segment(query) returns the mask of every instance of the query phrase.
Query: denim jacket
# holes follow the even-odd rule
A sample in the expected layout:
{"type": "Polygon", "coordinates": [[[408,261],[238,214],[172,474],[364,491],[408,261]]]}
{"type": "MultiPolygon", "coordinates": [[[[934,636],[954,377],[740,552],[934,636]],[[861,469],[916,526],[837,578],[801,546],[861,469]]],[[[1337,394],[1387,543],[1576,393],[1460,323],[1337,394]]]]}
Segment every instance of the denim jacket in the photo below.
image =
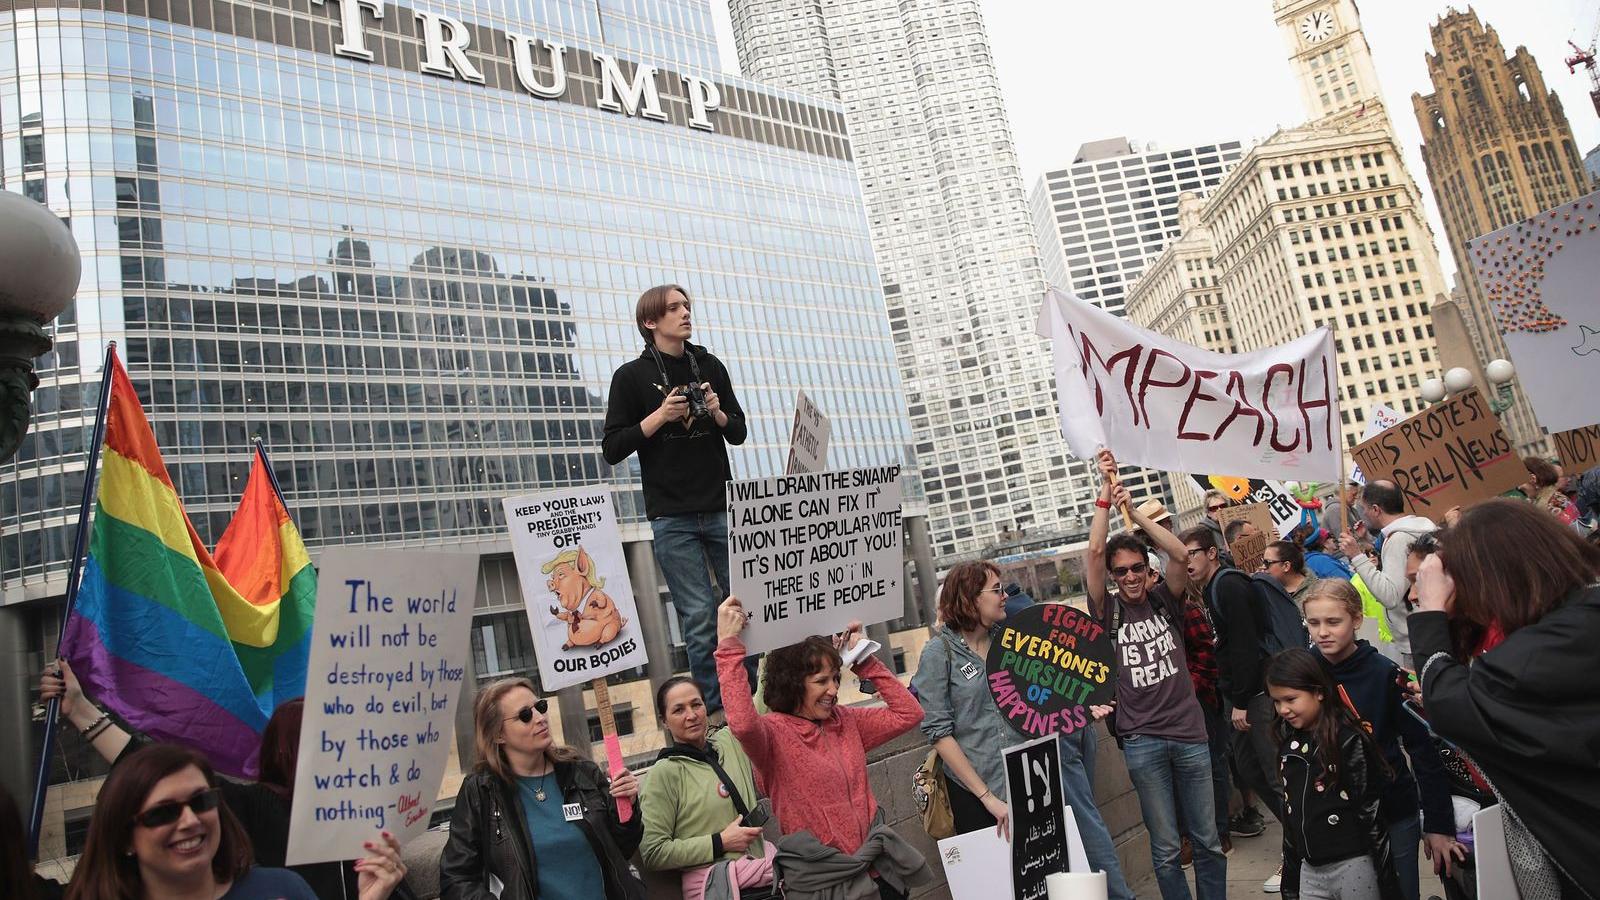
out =
{"type": "Polygon", "coordinates": [[[920,727],[931,743],[952,735],[975,770],[990,790],[1002,800],[1007,797],[1003,750],[1024,740],[1008,724],[995,705],[985,674],[985,661],[970,648],[960,634],[946,627],[940,627],[924,646],[911,686],[926,713],[920,727]]]}

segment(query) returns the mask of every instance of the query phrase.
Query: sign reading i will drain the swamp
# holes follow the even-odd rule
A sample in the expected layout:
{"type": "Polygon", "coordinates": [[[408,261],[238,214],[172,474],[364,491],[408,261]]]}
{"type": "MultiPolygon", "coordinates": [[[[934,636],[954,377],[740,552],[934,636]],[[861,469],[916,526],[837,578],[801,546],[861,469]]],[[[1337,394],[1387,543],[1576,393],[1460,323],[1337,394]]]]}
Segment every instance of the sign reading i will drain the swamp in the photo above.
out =
{"type": "Polygon", "coordinates": [[[1106,629],[1087,613],[1060,603],[1038,603],[1002,620],[1000,632],[992,641],[986,660],[987,677],[996,705],[1012,727],[1024,736],[1037,737],[1059,733],[1069,734],[1088,726],[1093,720],[1089,706],[1108,704],[1114,695],[1113,644],[1106,629]]]}
{"type": "Polygon", "coordinates": [[[749,653],[767,652],[813,635],[839,632],[854,619],[868,625],[896,618],[903,610],[901,579],[903,565],[900,466],[894,466],[789,475],[727,483],[731,593],[740,599],[751,620],[742,638],[749,653]]]}

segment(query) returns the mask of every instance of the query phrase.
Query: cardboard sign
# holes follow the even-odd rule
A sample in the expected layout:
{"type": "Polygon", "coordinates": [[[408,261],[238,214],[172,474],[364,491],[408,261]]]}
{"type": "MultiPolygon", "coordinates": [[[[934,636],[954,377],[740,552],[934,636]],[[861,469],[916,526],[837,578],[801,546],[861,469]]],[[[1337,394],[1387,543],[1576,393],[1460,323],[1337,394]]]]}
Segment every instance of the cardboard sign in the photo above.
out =
{"type": "Polygon", "coordinates": [[[1565,475],[1576,476],[1600,464],[1600,425],[1593,425],[1558,433],[1552,435],[1565,475]]]}
{"type": "Polygon", "coordinates": [[[820,472],[826,469],[827,450],[831,429],[831,422],[802,391],[797,393],[796,410],[791,435],[791,446],[786,470],[787,474],[820,472]]]}
{"type": "Polygon", "coordinates": [[[1528,478],[1526,469],[1481,394],[1471,389],[1443,403],[1433,405],[1355,447],[1352,455],[1370,480],[1392,480],[1404,495],[1407,512],[1441,522],[1449,509],[1491,499],[1518,486],[1528,478]]]}
{"type": "Polygon", "coordinates": [[[1217,490],[1233,504],[1262,504],[1268,508],[1272,525],[1271,532],[1285,538],[1302,521],[1303,509],[1286,485],[1281,481],[1218,475],[1203,475],[1195,474],[1190,477],[1198,484],[1202,491],[1217,490]]]}
{"type": "Polygon", "coordinates": [[[1259,569],[1266,545],[1278,537],[1273,511],[1264,504],[1252,503],[1227,508],[1217,513],[1217,519],[1226,534],[1228,524],[1237,520],[1248,521],[1256,527],[1257,534],[1249,536],[1240,536],[1229,542],[1228,550],[1235,560],[1236,567],[1248,574],[1259,569]]]}
{"type": "Polygon", "coordinates": [[[1025,737],[1072,733],[1093,723],[1089,706],[1109,704],[1115,695],[1114,648],[1109,632],[1087,613],[1061,603],[1038,603],[1004,619],[986,657],[986,675],[997,707],[1012,727],[1025,737]]]}
{"type": "Polygon", "coordinates": [[[1326,326],[1285,344],[1237,354],[1219,353],[1185,344],[1053,288],[1042,298],[1037,333],[1051,340],[1062,431],[1074,455],[1087,461],[1101,448],[1114,448],[1119,461],[1159,470],[1187,472],[1235,471],[1251,477],[1330,482],[1339,476],[1342,447],[1337,437],[1339,419],[1334,340],[1326,326]]]}
{"type": "Polygon", "coordinates": [[[1064,801],[1058,739],[1051,734],[1004,750],[1011,835],[1011,868],[1013,896],[1017,898],[1042,898],[1046,896],[1045,879],[1050,874],[1069,871],[1067,810],[1064,801]]]}
{"type": "Polygon", "coordinates": [[[752,619],[742,638],[749,653],[766,652],[813,635],[840,632],[852,619],[873,625],[902,615],[901,575],[903,566],[900,467],[894,466],[804,474],[727,482],[731,593],[740,598],[752,619]]]}
{"type": "Polygon", "coordinates": [[[357,859],[366,855],[361,844],[387,829],[403,844],[426,830],[442,779],[470,647],[468,633],[475,603],[478,555],[332,547],[322,555],[287,851],[288,865],[357,859]]]}
{"type": "Polygon", "coordinates": [[[647,656],[608,486],[590,485],[503,500],[506,518],[540,670],[541,686],[549,692],[646,665],[647,656]]]}

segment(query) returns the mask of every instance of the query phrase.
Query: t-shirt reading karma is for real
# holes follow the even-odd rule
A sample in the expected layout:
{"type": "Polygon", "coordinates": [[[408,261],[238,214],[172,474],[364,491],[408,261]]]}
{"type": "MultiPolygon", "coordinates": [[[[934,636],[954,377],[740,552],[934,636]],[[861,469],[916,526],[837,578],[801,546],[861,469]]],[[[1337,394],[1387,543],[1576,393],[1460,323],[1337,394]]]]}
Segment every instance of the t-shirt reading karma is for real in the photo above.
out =
{"type": "MultiPolygon", "coordinates": [[[[1121,622],[1115,637],[1119,663],[1118,672],[1116,726],[1122,736],[1141,735],[1188,743],[1204,743],[1208,739],[1202,710],[1195,696],[1180,631],[1164,619],[1152,605],[1153,595],[1138,603],[1125,603],[1119,596],[1115,599],[1121,606],[1121,622]]],[[[1150,593],[1165,601],[1167,610],[1182,609],[1164,585],[1156,585],[1150,593]]]]}

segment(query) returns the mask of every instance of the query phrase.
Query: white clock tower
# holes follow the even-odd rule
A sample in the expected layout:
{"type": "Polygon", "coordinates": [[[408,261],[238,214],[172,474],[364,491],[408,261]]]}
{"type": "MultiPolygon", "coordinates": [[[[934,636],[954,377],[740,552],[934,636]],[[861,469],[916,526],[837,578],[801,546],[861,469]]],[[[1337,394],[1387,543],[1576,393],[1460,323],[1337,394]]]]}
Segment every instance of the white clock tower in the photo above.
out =
{"type": "Polygon", "coordinates": [[[1334,119],[1336,123],[1357,119],[1387,128],[1388,124],[1370,48],[1362,31],[1359,11],[1355,0],[1274,0],[1274,15],[1290,49],[1290,61],[1300,84],[1303,101],[1312,120],[1334,119]]]}

